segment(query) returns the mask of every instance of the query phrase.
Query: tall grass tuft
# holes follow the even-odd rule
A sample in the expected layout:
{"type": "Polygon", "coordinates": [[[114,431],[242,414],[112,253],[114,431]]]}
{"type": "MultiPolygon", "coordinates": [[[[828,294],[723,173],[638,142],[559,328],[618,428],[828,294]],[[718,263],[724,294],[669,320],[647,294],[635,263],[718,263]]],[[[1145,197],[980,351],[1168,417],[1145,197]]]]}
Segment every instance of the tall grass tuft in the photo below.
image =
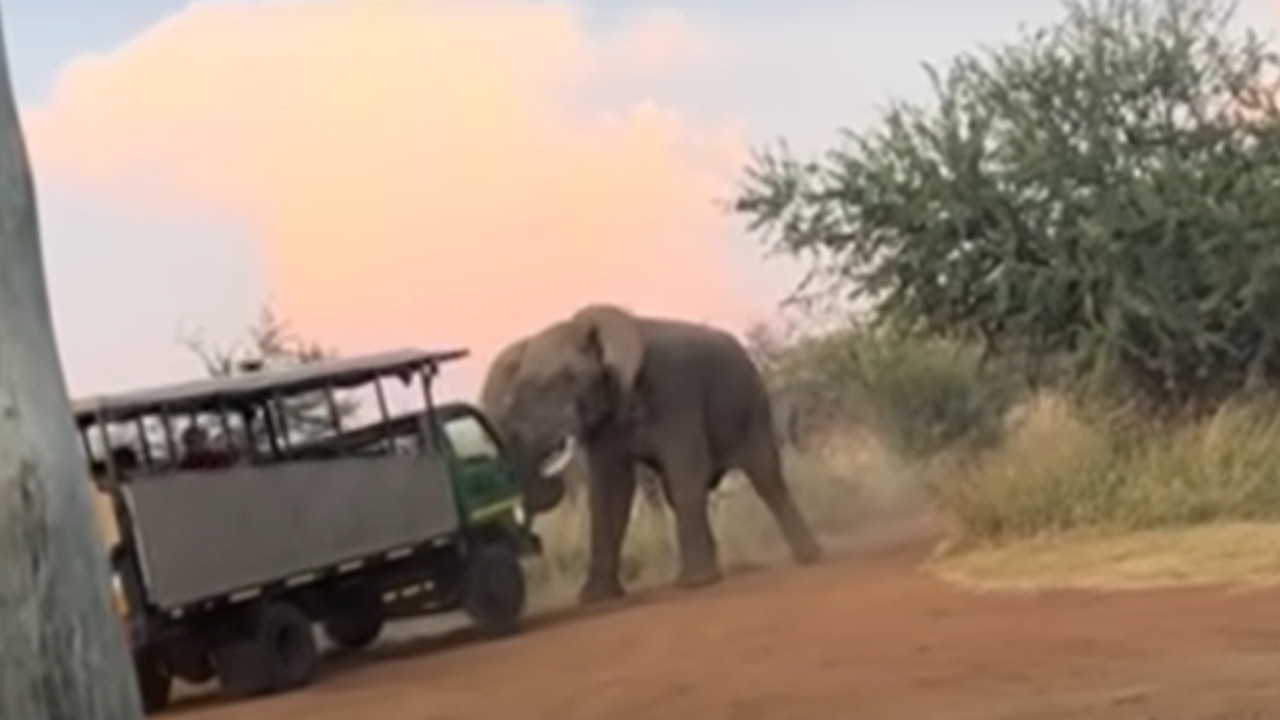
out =
{"type": "Polygon", "coordinates": [[[1057,396],[1041,395],[1021,410],[1005,443],[973,457],[956,459],[934,470],[939,501],[954,519],[961,540],[991,543],[1082,529],[1122,531],[1184,526],[1215,521],[1280,520],[1280,419],[1267,403],[1242,401],[1228,403],[1204,418],[1171,424],[1146,424],[1123,410],[1108,413],[1086,410],[1057,396]]]}

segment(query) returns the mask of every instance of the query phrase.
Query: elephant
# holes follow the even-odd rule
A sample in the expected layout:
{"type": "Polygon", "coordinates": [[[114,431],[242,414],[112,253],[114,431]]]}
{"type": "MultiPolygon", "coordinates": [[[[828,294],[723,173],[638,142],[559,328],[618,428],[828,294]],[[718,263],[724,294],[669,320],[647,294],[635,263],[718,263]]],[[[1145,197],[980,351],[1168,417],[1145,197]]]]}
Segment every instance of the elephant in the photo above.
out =
{"type": "Polygon", "coordinates": [[[620,553],[636,489],[636,471],[644,467],[657,476],[662,495],[674,514],[679,558],[677,586],[695,589],[721,580],[716,544],[708,518],[708,498],[727,472],[736,468],[745,474],[775,520],[795,562],[806,565],[820,561],[824,551],[794,501],[783,474],[770,401],[761,374],[741,342],[730,333],[708,325],[667,318],[641,316],[615,305],[599,303],[583,306],[575,314],[508,345],[492,359],[483,382],[480,404],[507,450],[523,459],[522,488],[526,518],[551,510],[564,496],[564,472],[578,451],[585,460],[590,531],[587,573],[578,595],[582,605],[625,595],[619,576],[620,553]]]}

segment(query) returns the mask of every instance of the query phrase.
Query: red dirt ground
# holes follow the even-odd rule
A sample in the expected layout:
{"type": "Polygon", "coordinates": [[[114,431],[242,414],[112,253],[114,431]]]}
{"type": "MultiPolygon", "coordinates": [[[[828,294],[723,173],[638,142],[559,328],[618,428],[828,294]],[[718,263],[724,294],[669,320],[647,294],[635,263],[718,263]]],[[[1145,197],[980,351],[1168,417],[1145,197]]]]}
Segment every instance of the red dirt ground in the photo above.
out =
{"type": "Polygon", "coordinates": [[[172,709],[170,716],[193,720],[492,720],[506,718],[562,720],[739,719],[1008,720],[1012,719],[1171,720],[1191,719],[1240,720],[1280,718],[1280,590],[1193,589],[1105,595],[1077,592],[1024,595],[978,595],[948,586],[917,571],[929,545],[918,538],[834,558],[815,568],[784,567],[735,576],[716,587],[690,593],[665,590],[638,596],[610,607],[536,619],[522,636],[484,643],[464,633],[392,643],[351,658],[331,660],[316,685],[304,691],[251,702],[196,701],[172,709]]]}

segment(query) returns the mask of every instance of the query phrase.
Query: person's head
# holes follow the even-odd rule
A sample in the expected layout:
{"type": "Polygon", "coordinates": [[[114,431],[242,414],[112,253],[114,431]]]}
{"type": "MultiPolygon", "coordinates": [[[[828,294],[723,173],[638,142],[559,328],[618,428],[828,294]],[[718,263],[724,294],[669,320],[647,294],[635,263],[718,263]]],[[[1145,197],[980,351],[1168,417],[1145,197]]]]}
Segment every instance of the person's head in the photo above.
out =
{"type": "Polygon", "coordinates": [[[137,453],[131,448],[127,446],[118,446],[112,450],[112,462],[118,473],[131,473],[138,469],[139,463],[137,453]]]}
{"type": "Polygon", "coordinates": [[[201,426],[192,424],[182,434],[182,442],[186,450],[201,450],[206,448],[208,444],[208,434],[201,426]]]}

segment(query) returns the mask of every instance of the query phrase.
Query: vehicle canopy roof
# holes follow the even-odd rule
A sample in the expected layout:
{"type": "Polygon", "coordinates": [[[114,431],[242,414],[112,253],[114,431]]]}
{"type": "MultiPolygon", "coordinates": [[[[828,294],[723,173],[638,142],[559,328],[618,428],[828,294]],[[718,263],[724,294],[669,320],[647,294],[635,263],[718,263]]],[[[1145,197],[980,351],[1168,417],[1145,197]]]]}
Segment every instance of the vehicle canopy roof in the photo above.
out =
{"type": "Polygon", "coordinates": [[[122,422],[153,413],[186,413],[265,400],[278,393],[285,394],[322,389],[326,387],[341,388],[362,384],[383,375],[406,373],[423,368],[433,375],[442,363],[466,357],[469,351],[460,349],[433,352],[409,348],[399,350],[317,361],[293,367],[269,369],[232,377],[211,378],[153,387],[120,394],[92,396],[73,400],[72,405],[78,426],[83,428],[96,422],[122,422]]]}

